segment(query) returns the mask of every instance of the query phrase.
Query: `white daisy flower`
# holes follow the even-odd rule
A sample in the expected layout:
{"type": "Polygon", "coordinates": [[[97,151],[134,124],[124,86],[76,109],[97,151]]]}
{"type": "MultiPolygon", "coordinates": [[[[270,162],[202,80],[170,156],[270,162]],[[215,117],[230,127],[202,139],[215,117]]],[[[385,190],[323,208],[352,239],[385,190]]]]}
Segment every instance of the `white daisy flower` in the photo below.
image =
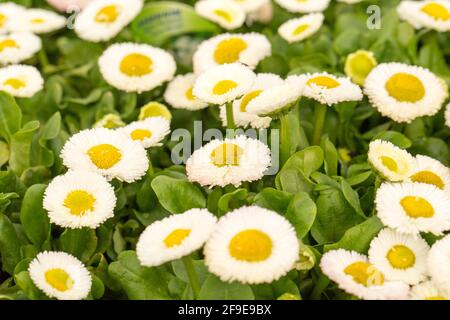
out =
{"type": "Polygon", "coordinates": [[[417,235],[420,232],[429,232],[439,236],[445,231],[450,230],[450,197],[443,191],[432,185],[420,183],[383,183],[377,192],[375,202],[378,216],[385,225],[399,232],[417,235]]]}
{"type": "Polygon", "coordinates": [[[366,78],[377,64],[377,62],[373,53],[374,52],[363,50],[359,50],[347,56],[345,64],[345,72],[348,77],[350,77],[353,82],[359,85],[364,85],[366,78]]]}
{"type": "Polygon", "coordinates": [[[92,279],[89,272],[82,262],[70,254],[63,252],[50,252],[46,251],[38,254],[30,263],[28,270],[31,278],[35,285],[48,296],[60,300],[78,300],[85,299],[88,295],[91,289],[92,279]]]}
{"type": "Polygon", "coordinates": [[[207,242],[204,249],[205,263],[210,271],[216,275],[223,281],[228,282],[237,281],[250,284],[269,283],[278,279],[293,269],[299,256],[299,243],[293,226],[282,216],[272,211],[255,206],[237,208],[220,219],[210,238],[207,242]]]}
{"type": "Polygon", "coordinates": [[[221,105],[241,97],[249,91],[253,85],[256,75],[247,67],[239,63],[233,63],[216,66],[201,74],[196,80],[193,89],[193,95],[198,98],[208,103],[221,105]]]}
{"type": "Polygon", "coordinates": [[[145,149],[158,146],[162,146],[161,142],[170,132],[170,121],[163,117],[151,117],[144,120],[134,122],[120,129],[133,140],[140,141],[145,149]]]}
{"type": "Polygon", "coordinates": [[[400,18],[408,22],[416,29],[424,28],[428,28],[436,30],[440,32],[445,32],[450,31],[450,1],[446,0],[427,0],[425,1],[402,1],[397,8],[397,12],[400,18]]]}
{"type": "Polygon", "coordinates": [[[449,103],[446,108],[445,115],[445,123],[449,128],[450,126],[450,103],[449,103]]]}
{"type": "Polygon", "coordinates": [[[116,179],[130,183],[138,180],[145,175],[149,165],[146,151],[140,142],[134,141],[120,131],[105,129],[107,128],[96,128],[81,131],[70,138],[63,147],[61,154],[64,163],[69,169],[90,171],[99,173],[109,179],[118,178],[116,179]]]}
{"type": "Polygon", "coordinates": [[[113,38],[135,18],[143,8],[144,0],[96,0],[89,3],[76,18],[74,26],[74,30],[79,37],[85,40],[94,42],[107,41],[113,38]]]}
{"type": "Polygon", "coordinates": [[[241,27],[244,23],[246,18],[246,14],[242,7],[238,5],[232,0],[223,0],[219,1],[213,0],[201,0],[196,2],[195,6],[195,10],[198,15],[206,19],[218,24],[223,28],[229,30],[235,29],[241,27]]]}
{"type": "MultiPolygon", "coordinates": [[[[283,80],[276,74],[262,73],[257,75],[253,86],[247,94],[246,94],[240,99],[233,101],[233,107],[234,119],[237,126],[241,127],[245,127],[249,126],[253,128],[268,128],[272,120],[270,117],[263,117],[247,112],[247,107],[251,101],[260,95],[265,90],[269,90],[273,87],[279,86],[283,84],[283,80]]],[[[227,127],[226,110],[226,106],[220,106],[220,116],[224,127],[227,127]]]]}
{"type": "Polygon", "coordinates": [[[444,190],[450,194],[450,169],[437,160],[423,155],[417,155],[409,175],[409,181],[414,182],[425,183],[433,185],[440,189],[444,190]]]}
{"type": "Polygon", "coordinates": [[[430,250],[428,257],[428,271],[433,281],[440,290],[444,291],[446,295],[450,295],[450,235],[446,235],[445,237],[438,241],[434,243],[430,250]]]}
{"type": "Polygon", "coordinates": [[[210,187],[219,186],[223,187],[227,185],[231,184],[237,187],[244,181],[255,181],[261,179],[271,163],[270,149],[265,144],[255,139],[249,138],[245,136],[239,136],[233,139],[214,140],[194,152],[191,157],[187,160],[186,166],[187,176],[190,181],[197,182],[201,185],[210,187]]]}
{"type": "Polygon", "coordinates": [[[22,32],[31,32],[35,34],[40,34],[49,33],[60,29],[66,26],[66,18],[52,11],[36,8],[28,9],[20,14],[12,20],[11,25],[11,29],[15,31],[22,32]]]}
{"type": "Polygon", "coordinates": [[[180,214],[175,214],[149,225],[140,236],[136,248],[136,253],[141,265],[150,267],[161,265],[169,261],[176,260],[188,255],[201,248],[210,236],[217,222],[217,218],[206,209],[192,209],[180,214]]]}
{"type": "Polygon", "coordinates": [[[26,65],[11,65],[0,69],[0,90],[7,92],[12,95],[16,97],[31,97],[35,94],[43,89],[44,81],[39,71],[35,67],[26,65]]]}
{"type": "Polygon", "coordinates": [[[276,3],[282,7],[290,12],[297,13],[304,13],[321,12],[326,10],[329,6],[330,0],[275,0],[276,3]]]}
{"type": "Polygon", "coordinates": [[[6,65],[7,64],[16,64],[21,62],[30,58],[41,49],[42,45],[41,39],[37,36],[31,33],[25,32],[18,33],[13,33],[6,35],[0,35],[0,64],[6,65]]]}
{"type": "Polygon", "coordinates": [[[316,33],[321,27],[323,23],[324,19],[324,15],[321,13],[312,13],[298,18],[294,18],[289,20],[285,22],[278,28],[278,32],[281,37],[290,43],[298,42],[310,37],[316,33]]]}
{"type": "Polygon", "coordinates": [[[257,11],[266,5],[270,3],[270,0],[232,0],[232,2],[233,2],[239,6],[247,13],[253,13],[257,11]]]}
{"type": "Polygon", "coordinates": [[[381,231],[371,242],[369,252],[369,259],[372,264],[382,272],[385,278],[389,280],[400,281],[413,285],[418,283],[426,279],[427,269],[427,258],[429,247],[427,243],[422,238],[398,232],[394,230],[386,228],[381,231]]]}
{"type": "Polygon", "coordinates": [[[271,45],[267,37],[261,34],[253,32],[244,34],[233,34],[227,33],[216,36],[202,42],[198,47],[193,56],[193,66],[195,74],[200,74],[211,69],[213,67],[219,65],[239,62],[246,65],[252,69],[256,67],[261,60],[271,55],[271,45]]]}
{"type": "Polygon", "coordinates": [[[176,64],[172,56],[167,52],[161,49],[144,44],[124,43],[118,43],[110,46],[102,55],[99,59],[99,64],[100,70],[105,80],[111,85],[121,90],[128,92],[136,92],[140,93],[151,90],[172,79],[176,71],[176,64]]]}
{"type": "Polygon", "coordinates": [[[410,299],[413,300],[449,300],[450,297],[449,294],[444,291],[439,289],[432,281],[426,281],[412,287],[410,293],[410,299]]]}
{"type": "Polygon", "coordinates": [[[208,103],[200,100],[193,95],[193,88],[195,81],[197,77],[192,73],[188,73],[188,74],[176,76],[168,85],[166,90],[164,94],[164,100],[168,103],[174,108],[183,109],[194,111],[202,109],[208,107],[208,103]]]}
{"type": "Polygon", "coordinates": [[[330,105],[329,106],[343,102],[352,101],[359,101],[363,99],[363,95],[360,87],[353,83],[349,78],[339,77],[324,72],[320,73],[299,75],[295,75],[288,77],[288,80],[293,81],[297,81],[305,83],[303,95],[307,97],[315,100],[322,104],[330,105]]]}
{"type": "Polygon", "coordinates": [[[247,105],[246,109],[248,113],[263,116],[273,116],[283,111],[292,107],[301,97],[304,90],[304,83],[297,81],[292,81],[288,79],[280,85],[269,88],[263,91],[256,97],[251,100],[247,105]]]}
{"type": "Polygon", "coordinates": [[[390,142],[378,139],[373,141],[369,144],[368,159],[369,163],[385,178],[390,181],[403,181],[409,176],[414,164],[414,157],[405,150],[401,149],[390,142]]]}
{"type": "Polygon", "coordinates": [[[400,63],[383,63],[373,69],[366,79],[364,87],[365,93],[374,107],[384,116],[386,116],[397,122],[410,122],[418,117],[427,116],[431,116],[437,113],[441,108],[448,95],[447,87],[444,81],[439,78],[427,69],[417,66],[413,66],[400,63]]]}
{"type": "Polygon", "coordinates": [[[23,14],[26,9],[26,8],[13,2],[7,2],[3,3],[0,3],[0,34],[6,33],[10,31],[12,31],[11,26],[13,21],[23,14]]]}
{"type": "Polygon", "coordinates": [[[320,264],[323,273],[336,283],[343,290],[359,298],[367,300],[401,300],[407,297],[409,289],[408,285],[399,281],[388,281],[380,271],[368,261],[367,257],[356,252],[342,249],[328,251],[322,257],[320,264]]]}
{"type": "Polygon", "coordinates": [[[104,177],[95,173],[86,171],[70,171],[65,174],[55,177],[48,186],[46,190],[43,202],[43,207],[47,210],[51,222],[65,228],[77,229],[85,227],[94,229],[113,216],[116,202],[116,197],[113,188],[104,177]]]}

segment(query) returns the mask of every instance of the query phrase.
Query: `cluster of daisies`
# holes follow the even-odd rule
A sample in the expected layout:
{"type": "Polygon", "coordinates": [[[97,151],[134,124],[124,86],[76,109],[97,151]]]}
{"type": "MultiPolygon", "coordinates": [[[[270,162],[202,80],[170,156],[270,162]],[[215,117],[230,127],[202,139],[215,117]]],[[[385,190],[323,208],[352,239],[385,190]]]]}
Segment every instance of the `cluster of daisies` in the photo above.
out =
{"type": "Polygon", "coordinates": [[[435,159],[422,155],[413,156],[405,150],[401,149],[386,141],[376,140],[369,145],[368,160],[386,181],[377,190],[375,201],[377,215],[386,227],[371,241],[368,256],[342,249],[330,251],[323,255],[320,266],[325,274],[348,293],[363,299],[397,299],[446,300],[450,298],[450,283],[449,279],[450,261],[450,235],[442,237],[431,246],[421,235],[428,233],[439,237],[450,230],[450,169],[435,159]]]}

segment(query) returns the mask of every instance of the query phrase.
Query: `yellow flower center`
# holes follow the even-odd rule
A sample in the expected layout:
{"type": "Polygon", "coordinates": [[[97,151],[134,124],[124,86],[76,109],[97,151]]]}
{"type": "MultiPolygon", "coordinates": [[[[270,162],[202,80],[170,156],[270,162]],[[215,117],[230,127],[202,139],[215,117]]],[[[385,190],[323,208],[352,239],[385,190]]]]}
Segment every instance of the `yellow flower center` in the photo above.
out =
{"type": "Polygon", "coordinates": [[[26,83],[23,81],[19,79],[13,78],[9,78],[11,79],[8,79],[2,84],[7,85],[17,90],[21,88],[26,87],[26,83]]]}
{"type": "Polygon", "coordinates": [[[371,264],[363,261],[358,261],[360,262],[355,262],[349,265],[344,269],[344,273],[353,277],[353,280],[358,283],[367,287],[374,286],[382,285],[384,282],[384,277],[382,273],[371,264]]]}
{"type": "Polygon", "coordinates": [[[242,148],[235,144],[229,143],[224,143],[214,149],[211,154],[211,159],[213,164],[218,167],[229,166],[239,166],[239,159],[243,152],[242,148]]]}
{"type": "Polygon", "coordinates": [[[11,39],[6,39],[2,41],[0,41],[0,52],[7,48],[19,48],[19,46],[15,40],[11,39]]]}
{"type": "Polygon", "coordinates": [[[0,13],[0,27],[4,27],[5,23],[6,23],[7,17],[4,15],[0,13]]]}
{"type": "Polygon", "coordinates": [[[247,94],[242,98],[240,106],[240,111],[242,112],[246,112],[246,108],[247,106],[250,102],[252,100],[261,94],[262,90],[256,90],[247,94]]]}
{"type": "Polygon", "coordinates": [[[398,165],[396,161],[390,157],[385,156],[381,156],[380,159],[383,165],[384,166],[391,171],[396,172],[399,170],[398,165]]]}
{"type": "Polygon", "coordinates": [[[230,23],[233,21],[233,16],[228,12],[224,10],[218,9],[217,9],[213,11],[214,14],[219,17],[230,23]]]}
{"type": "Polygon", "coordinates": [[[118,163],[122,159],[122,155],[119,149],[112,145],[108,144],[100,144],[90,148],[87,153],[91,160],[98,168],[103,169],[109,169],[118,163]]]}
{"type": "Polygon", "coordinates": [[[348,56],[345,67],[345,71],[347,75],[351,77],[354,82],[360,85],[364,85],[365,80],[369,74],[377,64],[377,63],[371,52],[366,51],[360,50],[348,56]]]}
{"type": "Polygon", "coordinates": [[[390,96],[400,102],[408,102],[413,103],[422,100],[425,95],[425,89],[423,84],[421,80],[415,76],[410,74],[404,73],[397,73],[390,78],[387,82],[385,87],[390,96]]]}
{"type": "Polygon", "coordinates": [[[102,8],[102,9],[98,11],[95,17],[95,21],[99,23],[112,23],[116,21],[121,11],[120,9],[121,8],[116,5],[109,5],[102,8]]]}
{"type": "Polygon", "coordinates": [[[318,85],[316,86],[322,87],[327,89],[331,89],[336,88],[340,86],[340,83],[334,79],[330,77],[326,76],[318,76],[313,78],[312,78],[307,81],[307,83],[310,87],[313,84],[318,85]]]}
{"type": "Polygon", "coordinates": [[[64,201],[64,206],[67,207],[72,215],[81,216],[85,214],[86,212],[94,210],[94,205],[96,200],[94,196],[86,191],[82,190],[77,190],[69,192],[64,201]]]}
{"type": "Polygon", "coordinates": [[[169,248],[180,245],[189,235],[192,231],[189,229],[177,229],[173,231],[164,239],[164,244],[169,248]]]}
{"type": "Polygon", "coordinates": [[[442,179],[436,174],[430,171],[420,171],[411,176],[411,180],[414,182],[419,182],[433,185],[439,188],[440,189],[444,189],[444,183],[442,179]]]}
{"type": "Polygon", "coordinates": [[[446,21],[450,19],[450,13],[445,6],[441,5],[442,4],[431,2],[433,3],[428,3],[424,5],[421,9],[421,11],[428,15],[436,20],[441,20],[446,21]]]}
{"type": "Polygon", "coordinates": [[[292,35],[296,36],[301,34],[306,31],[309,27],[309,25],[307,24],[302,24],[298,26],[297,26],[293,32],[292,31],[292,35]]]}
{"type": "Polygon", "coordinates": [[[121,72],[131,77],[139,77],[150,74],[153,70],[153,62],[151,58],[147,56],[138,53],[134,53],[128,55],[124,57],[120,64],[120,68],[121,72]]]}
{"type": "Polygon", "coordinates": [[[434,216],[434,209],[432,205],[425,199],[421,197],[411,196],[405,196],[400,202],[407,215],[412,218],[430,218],[434,216]]]}
{"type": "Polygon", "coordinates": [[[235,82],[231,80],[222,80],[215,84],[215,85],[213,88],[213,93],[216,95],[222,95],[237,87],[238,84],[235,82]]]}
{"type": "Polygon", "coordinates": [[[153,133],[149,130],[143,129],[136,129],[131,132],[131,138],[134,140],[139,140],[141,141],[147,138],[151,138],[152,134],[153,133]]]}
{"type": "Polygon", "coordinates": [[[55,268],[49,270],[45,272],[45,278],[48,284],[49,284],[55,289],[63,292],[68,290],[72,288],[74,284],[73,280],[70,276],[65,270],[59,268],[55,268]]]}
{"type": "Polygon", "coordinates": [[[250,230],[245,230],[238,233],[232,238],[229,244],[229,252],[232,257],[238,260],[248,262],[259,262],[263,261],[267,259],[271,256],[272,252],[273,245],[272,240],[267,234],[259,230],[253,229],[248,229],[250,230]]]}
{"type": "Polygon", "coordinates": [[[31,23],[36,24],[42,24],[46,21],[42,18],[34,18],[36,19],[32,19],[31,22],[31,23]]]}
{"type": "Polygon", "coordinates": [[[232,63],[238,61],[241,53],[243,51],[248,47],[246,42],[242,38],[235,38],[225,39],[218,43],[214,53],[214,57],[215,61],[219,64],[232,63]]]}
{"type": "Polygon", "coordinates": [[[387,255],[387,258],[393,268],[400,269],[407,269],[413,266],[414,266],[416,259],[415,255],[413,251],[407,247],[402,245],[394,245],[389,251],[387,255]]]}
{"type": "Polygon", "coordinates": [[[185,93],[186,98],[191,101],[195,100],[195,96],[193,94],[193,87],[191,86],[185,93]]]}
{"type": "Polygon", "coordinates": [[[162,117],[170,121],[172,119],[172,115],[168,109],[165,105],[158,102],[149,102],[149,103],[142,107],[140,111],[139,118],[139,120],[142,120],[153,117],[162,117]]]}
{"type": "Polygon", "coordinates": [[[448,300],[448,299],[442,296],[431,296],[433,297],[428,297],[424,299],[426,300],[448,300]]]}

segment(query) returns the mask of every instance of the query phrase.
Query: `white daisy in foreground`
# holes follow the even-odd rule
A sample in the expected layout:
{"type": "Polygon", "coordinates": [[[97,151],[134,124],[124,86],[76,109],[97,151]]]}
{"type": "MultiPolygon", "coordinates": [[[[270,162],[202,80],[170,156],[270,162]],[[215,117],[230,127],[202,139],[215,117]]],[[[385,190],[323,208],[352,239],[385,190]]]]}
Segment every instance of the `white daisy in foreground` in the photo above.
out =
{"type": "Polygon", "coordinates": [[[245,11],[241,7],[231,0],[223,0],[219,1],[213,0],[200,0],[195,3],[195,10],[197,14],[206,19],[218,24],[223,28],[229,30],[235,29],[240,27],[244,24],[246,16],[245,11]]]}
{"type": "Polygon", "coordinates": [[[25,32],[19,33],[13,33],[6,35],[0,35],[0,64],[14,64],[19,63],[30,58],[41,49],[42,45],[41,39],[37,36],[31,33],[25,32]]]}
{"type": "Polygon", "coordinates": [[[437,286],[438,288],[442,290],[448,294],[450,294],[450,235],[448,235],[434,243],[429,253],[428,258],[428,271],[433,281],[437,286]]]}
{"type": "Polygon", "coordinates": [[[385,178],[390,181],[403,181],[409,176],[414,164],[414,157],[405,150],[401,149],[388,141],[380,140],[374,140],[369,145],[368,160],[373,167],[385,178]]]}
{"type": "Polygon", "coordinates": [[[114,210],[116,202],[116,197],[113,188],[104,177],[95,173],[86,171],[69,171],[68,173],[55,177],[46,189],[43,203],[43,207],[47,210],[51,222],[65,228],[69,228],[76,229],[86,227],[94,229],[114,215],[114,210]]]}
{"type": "Polygon", "coordinates": [[[60,300],[79,300],[87,298],[91,289],[92,279],[89,272],[82,262],[70,254],[63,252],[47,252],[40,252],[30,263],[28,270],[31,278],[35,285],[48,296],[60,300]]]}
{"type": "Polygon", "coordinates": [[[324,19],[324,15],[321,13],[314,13],[298,18],[291,19],[285,22],[278,28],[278,32],[283,39],[290,43],[298,42],[310,37],[316,33],[321,27],[323,23],[324,19]]]}
{"type": "Polygon", "coordinates": [[[187,160],[186,166],[187,176],[190,181],[197,182],[201,185],[210,187],[219,186],[223,187],[230,184],[238,187],[243,181],[255,181],[261,179],[271,163],[270,149],[265,144],[255,139],[244,136],[239,136],[233,139],[214,140],[194,152],[191,157],[187,160]]]}
{"type": "Polygon", "coordinates": [[[140,110],[138,118],[138,120],[144,120],[148,118],[155,117],[162,117],[169,121],[171,121],[172,117],[172,115],[167,107],[163,104],[155,101],[151,101],[143,106],[140,110]]]}
{"type": "Polygon", "coordinates": [[[217,222],[217,218],[205,209],[192,209],[181,214],[175,214],[149,225],[143,232],[140,237],[136,246],[136,253],[141,265],[150,267],[161,265],[169,261],[176,260],[188,255],[201,248],[210,236],[217,222]]]}
{"type": "Polygon", "coordinates": [[[255,206],[237,208],[220,219],[210,238],[207,242],[204,249],[205,263],[209,270],[216,275],[223,281],[228,282],[237,281],[251,284],[270,283],[280,278],[293,269],[299,255],[299,243],[293,226],[282,216],[272,211],[255,206]]]}
{"type": "Polygon", "coordinates": [[[43,89],[44,81],[40,73],[36,68],[32,66],[22,65],[12,65],[0,69],[0,89],[16,97],[31,97],[35,94],[43,89]]]}
{"type": "Polygon", "coordinates": [[[368,261],[367,257],[356,252],[341,249],[329,251],[323,255],[320,264],[323,273],[336,283],[343,290],[359,298],[367,300],[393,300],[406,299],[408,294],[409,286],[403,282],[397,281],[389,281],[385,278],[384,274],[368,261]]]}
{"type": "Polygon", "coordinates": [[[232,0],[232,2],[233,2],[239,6],[247,13],[253,13],[257,11],[263,7],[264,6],[270,3],[270,0],[232,0]]]}
{"type": "Polygon", "coordinates": [[[427,269],[427,258],[429,247],[425,240],[419,237],[397,232],[394,230],[386,228],[381,231],[371,242],[369,252],[369,259],[372,264],[381,271],[387,280],[393,280],[402,281],[408,284],[417,284],[426,279],[427,269]]]}
{"type": "Polygon", "coordinates": [[[252,87],[256,77],[252,70],[245,66],[239,63],[233,63],[216,66],[201,74],[196,80],[192,91],[194,96],[208,103],[221,105],[236,99],[247,93],[252,87]]]}
{"type": "Polygon", "coordinates": [[[161,49],[144,44],[126,43],[112,44],[108,49],[107,48],[99,59],[99,64],[100,70],[105,80],[111,85],[121,90],[128,92],[142,92],[149,91],[172,79],[176,71],[176,64],[172,56],[167,52],[161,49]]]}
{"type": "MultiPolygon", "coordinates": [[[[269,90],[273,87],[279,86],[283,84],[283,80],[279,76],[275,74],[262,73],[257,75],[253,86],[247,94],[246,94],[240,99],[233,101],[233,107],[234,119],[237,126],[241,127],[245,127],[249,126],[253,128],[265,128],[269,127],[272,120],[270,117],[263,117],[247,112],[247,107],[251,101],[260,95],[265,90],[269,90]]],[[[227,127],[226,106],[220,106],[220,116],[224,127],[227,127]]]]}
{"type": "Polygon", "coordinates": [[[10,31],[12,31],[11,26],[12,22],[18,17],[22,14],[23,14],[26,9],[26,8],[13,2],[7,2],[3,3],[0,3],[0,34],[6,33],[10,31]]]}
{"type": "Polygon", "coordinates": [[[378,216],[385,225],[399,232],[417,235],[419,232],[429,232],[439,236],[445,231],[450,230],[450,197],[443,191],[432,185],[420,183],[383,183],[377,192],[375,201],[378,216]]]}
{"type": "Polygon", "coordinates": [[[120,129],[133,140],[141,142],[144,148],[156,147],[162,145],[161,141],[170,133],[170,121],[163,117],[151,117],[144,120],[134,122],[120,129]]]}
{"type": "Polygon", "coordinates": [[[246,109],[248,113],[261,116],[273,116],[292,107],[301,97],[304,90],[304,83],[297,81],[289,81],[289,79],[277,86],[274,86],[263,91],[256,97],[253,98],[247,105],[246,109]]]}
{"type": "Polygon", "coordinates": [[[322,104],[331,106],[342,102],[355,101],[359,101],[363,99],[363,95],[360,87],[353,83],[349,78],[339,77],[324,72],[320,73],[299,75],[295,75],[288,77],[288,80],[302,82],[306,84],[304,90],[303,95],[307,97],[315,100],[322,104]]]}
{"type": "Polygon", "coordinates": [[[17,17],[15,17],[11,24],[11,28],[15,31],[24,32],[31,32],[36,34],[40,34],[49,33],[60,29],[66,26],[66,18],[52,11],[47,10],[43,9],[33,8],[35,9],[28,9],[24,12],[20,13],[17,17]]]}
{"type": "Polygon", "coordinates": [[[442,32],[450,31],[450,1],[446,0],[428,0],[424,1],[402,1],[397,8],[397,12],[400,18],[406,21],[417,29],[423,28],[424,27],[436,30],[442,32]]]}
{"type": "Polygon", "coordinates": [[[329,6],[330,0],[275,0],[275,2],[285,9],[290,12],[297,13],[302,13],[321,12],[326,10],[329,6]]]}
{"type": "Polygon", "coordinates": [[[365,93],[374,107],[384,116],[386,116],[397,122],[410,122],[418,117],[434,115],[440,110],[448,95],[447,87],[444,81],[427,69],[417,66],[408,65],[400,63],[383,63],[373,69],[366,79],[364,87],[365,93]]]}
{"type": "Polygon", "coordinates": [[[139,14],[143,7],[143,0],[97,0],[89,3],[78,15],[75,21],[74,28],[75,31],[79,37],[85,40],[94,42],[107,41],[113,38],[139,14]]]}
{"type": "Polygon", "coordinates": [[[210,69],[215,66],[225,64],[239,62],[246,65],[252,69],[256,67],[261,60],[271,55],[271,45],[267,37],[261,34],[253,32],[244,34],[233,34],[227,33],[216,36],[202,42],[198,47],[193,57],[193,66],[195,74],[200,74],[210,69]]]}
{"type": "Polygon", "coordinates": [[[359,85],[364,85],[366,78],[377,64],[377,62],[373,53],[374,52],[363,50],[359,50],[347,56],[345,64],[345,71],[346,75],[350,77],[353,82],[359,85]]]}
{"type": "Polygon", "coordinates": [[[437,160],[423,155],[416,155],[414,163],[410,172],[409,181],[430,184],[435,186],[440,189],[444,190],[450,194],[450,169],[437,160]]]}
{"type": "Polygon", "coordinates": [[[197,98],[193,95],[193,87],[197,77],[192,73],[176,76],[168,85],[166,90],[164,94],[164,100],[174,108],[183,109],[194,111],[202,109],[207,108],[209,104],[197,98]]]}
{"type": "Polygon", "coordinates": [[[70,169],[75,170],[82,170],[96,172],[104,176],[108,179],[116,179],[130,183],[138,180],[145,175],[149,165],[146,151],[140,142],[134,141],[122,132],[103,128],[97,128],[81,131],[74,135],[66,142],[61,153],[64,164],[70,169]]]}
{"type": "Polygon", "coordinates": [[[410,293],[410,299],[413,300],[449,300],[450,297],[449,294],[444,291],[439,289],[432,281],[426,281],[412,287],[410,293]]]}

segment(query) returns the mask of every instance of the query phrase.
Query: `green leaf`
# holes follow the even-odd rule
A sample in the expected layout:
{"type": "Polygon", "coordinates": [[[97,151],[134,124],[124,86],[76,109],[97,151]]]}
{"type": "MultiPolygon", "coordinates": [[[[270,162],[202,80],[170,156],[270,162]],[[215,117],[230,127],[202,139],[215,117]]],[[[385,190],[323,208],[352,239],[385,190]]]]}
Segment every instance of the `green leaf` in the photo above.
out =
{"type": "Polygon", "coordinates": [[[218,202],[218,206],[220,214],[223,214],[240,207],[245,204],[245,201],[248,195],[248,193],[247,189],[239,188],[241,189],[237,189],[232,192],[227,193],[221,196],[218,202]]]}
{"type": "Polygon", "coordinates": [[[213,275],[209,275],[203,284],[200,291],[199,298],[201,300],[254,300],[254,295],[252,290],[249,285],[241,284],[236,282],[230,283],[226,283],[222,282],[219,278],[213,275]]]}
{"type": "Polygon", "coordinates": [[[85,229],[66,229],[62,234],[59,239],[59,244],[60,250],[70,253],[84,262],[87,262],[95,252],[97,245],[98,240],[96,235],[95,230],[91,229],[83,228],[85,229]]]}
{"type": "Polygon", "coordinates": [[[20,129],[22,120],[22,114],[20,109],[13,97],[5,92],[0,91],[0,135],[4,138],[9,142],[11,141],[12,135],[16,133],[20,129]]]}
{"type": "Polygon", "coordinates": [[[9,164],[12,169],[16,174],[21,175],[30,165],[31,143],[34,135],[38,129],[40,125],[38,121],[30,121],[23,127],[18,131],[12,135],[11,139],[10,148],[10,157],[9,164]]]}
{"type": "Polygon", "coordinates": [[[373,137],[372,141],[379,139],[382,140],[388,141],[392,143],[400,148],[405,149],[409,148],[413,145],[412,144],[411,140],[401,133],[394,131],[383,131],[373,137]]]}
{"type": "Polygon", "coordinates": [[[156,267],[150,268],[141,266],[134,251],[124,251],[119,255],[117,260],[109,265],[108,272],[112,278],[119,282],[129,299],[136,300],[170,299],[167,287],[167,283],[169,282],[168,274],[161,268],[156,267]]]}
{"type": "Polygon", "coordinates": [[[12,275],[16,265],[20,260],[20,247],[21,243],[14,227],[14,226],[5,214],[0,214],[0,252],[2,260],[2,269],[12,275]]]}
{"type": "Polygon", "coordinates": [[[324,153],[324,158],[325,172],[330,176],[335,176],[337,175],[338,167],[338,159],[339,157],[336,149],[332,142],[329,140],[328,136],[327,136],[322,139],[321,144],[321,148],[323,149],[324,153]]]}
{"type": "Polygon", "coordinates": [[[358,193],[354,190],[352,188],[348,182],[344,179],[342,178],[340,179],[341,183],[341,186],[342,192],[345,198],[355,211],[357,213],[363,217],[365,219],[365,215],[361,208],[361,206],[358,193]]]}
{"type": "Polygon", "coordinates": [[[46,189],[46,185],[37,184],[32,186],[27,190],[23,199],[20,214],[20,219],[25,232],[28,238],[31,242],[39,247],[50,237],[50,222],[46,210],[43,209],[43,201],[44,193],[46,189]]]}
{"type": "Polygon", "coordinates": [[[315,204],[308,194],[304,193],[297,193],[291,201],[288,208],[285,216],[291,223],[294,227],[296,231],[298,238],[302,238],[305,237],[311,228],[314,222],[316,217],[317,209],[315,204]]]}
{"type": "Polygon", "coordinates": [[[206,208],[206,200],[202,192],[193,184],[187,181],[176,179],[166,176],[158,176],[150,183],[157,196],[162,206],[171,213],[182,213],[193,208],[206,208]]]}
{"type": "Polygon", "coordinates": [[[53,151],[48,148],[47,143],[52,140],[56,138],[59,134],[61,129],[61,116],[59,111],[52,116],[42,128],[41,132],[39,134],[34,136],[34,140],[31,149],[31,166],[40,166],[51,167],[54,162],[54,155],[53,151]]]}
{"type": "Polygon", "coordinates": [[[337,243],[330,245],[325,245],[324,251],[339,249],[344,249],[356,251],[363,254],[367,253],[370,243],[373,239],[380,231],[383,227],[382,222],[375,216],[368,219],[362,223],[347,230],[342,238],[337,243]]]}
{"type": "Polygon", "coordinates": [[[17,284],[22,290],[29,299],[34,300],[47,300],[49,299],[43,292],[38,289],[30,277],[28,271],[22,271],[14,276],[14,279],[17,284]]]}
{"type": "Polygon", "coordinates": [[[259,193],[254,197],[254,202],[253,204],[258,206],[272,210],[284,215],[293,197],[294,196],[290,193],[272,188],[265,188],[259,193]]]}

